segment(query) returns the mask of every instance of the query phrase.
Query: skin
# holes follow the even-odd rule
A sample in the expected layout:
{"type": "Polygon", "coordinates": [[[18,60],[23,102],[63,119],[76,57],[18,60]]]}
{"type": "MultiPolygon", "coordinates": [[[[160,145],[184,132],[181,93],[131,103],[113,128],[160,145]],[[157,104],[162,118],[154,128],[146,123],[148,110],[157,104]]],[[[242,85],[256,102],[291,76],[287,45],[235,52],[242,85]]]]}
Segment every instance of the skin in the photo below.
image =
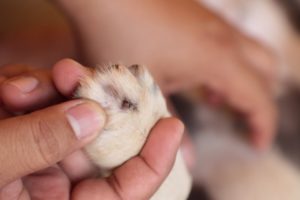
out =
{"type": "Polygon", "coordinates": [[[123,165],[115,170],[111,176],[105,179],[98,179],[92,178],[96,171],[95,167],[88,160],[80,149],[94,138],[101,129],[104,123],[95,128],[96,132],[79,139],[74,136],[74,132],[65,121],[63,110],[79,101],[83,101],[85,105],[91,106],[98,113],[103,115],[102,109],[93,102],[82,100],[73,100],[57,104],[53,106],[53,102],[58,102],[70,96],[76,87],[80,76],[90,71],[68,58],[57,63],[52,70],[39,70],[17,65],[12,65],[8,67],[0,68],[1,113],[0,118],[0,146],[1,152],[8,152],[0,154],[0,171],[4,173],[0,177],[0,199],[6,200],[47,199],[74,199],[78,200],[85,199],[130,199],[148,199],[157,189],[171,169],[183,134],[183,124],[175,118],[164,119],[158,122],[152,130],[147,142],[139,155],[131,159],[123,165]],[[34,76],[40,83],[33,89],[25,94],[11,83],[17,79],[34,76]],[[47,127],[47,129],[36,129],[34,125],[38,122],[41,127],[47,127]],[[13,112],[23,112],[28,113],[21,116],[15,116],[13,112]],[[19,123],[24,121],[28,123],[19,123]]]}
{"type": "Polygon", "coordinates": [[[260,45],[255,41],[246,37],[215,15],[200,5],[191,0],[145,0],[141,1],[137,0],[108,1],[104,0],[90,0],[88,4],[81,0],[70,1],[66,0],[56,0],[57,4],[63,8],[77,30],[81,44],[80,48],[85,56],[87,63],[92,65],[109,62],[114,63],[120,61],[125,64],[142,63],[147,65],[166,95],[181,91],[195,89],[200,91],[204,88],[209,91],[209,98],[225,103],[241,114],[249,126],[251,143],[258,149],[263,150],[269,148],[276,131],[277,111],[273,101],[272,88],[276,79],[276,68],[277,62],[270,50],[260,45]]]}

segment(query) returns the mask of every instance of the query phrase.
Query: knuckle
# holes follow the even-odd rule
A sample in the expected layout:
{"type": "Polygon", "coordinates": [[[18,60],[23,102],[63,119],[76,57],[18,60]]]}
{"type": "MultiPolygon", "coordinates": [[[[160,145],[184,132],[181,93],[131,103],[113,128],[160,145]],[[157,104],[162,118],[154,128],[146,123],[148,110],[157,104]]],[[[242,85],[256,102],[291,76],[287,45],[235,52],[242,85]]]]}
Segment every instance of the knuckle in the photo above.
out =
{"type": "Polygon", "coordinates": [[[39,119],[37,122],[32,125],[32,129],[33,139],[36,146],[38,150],[38,153],[42,162],[46,163],[47,165],[51,165],[58,161],[62,156],[61,146],[58,138],[56,132],[51,124],[45,120],[39,119]]]}

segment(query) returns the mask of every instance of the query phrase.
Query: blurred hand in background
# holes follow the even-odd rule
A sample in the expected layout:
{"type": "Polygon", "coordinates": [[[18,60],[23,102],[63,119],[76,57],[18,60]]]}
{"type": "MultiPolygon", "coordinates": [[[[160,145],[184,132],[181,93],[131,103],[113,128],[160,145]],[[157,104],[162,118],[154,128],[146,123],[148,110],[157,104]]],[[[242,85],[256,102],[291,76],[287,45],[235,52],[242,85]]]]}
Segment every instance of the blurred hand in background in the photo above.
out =
{"type": "Polygon", "coordinates": [[[212,94],[219,97],[242,115],[248,123],[251,133],[251,142],[257,149],[265,149],[270,145],[276,131],[276,109],[273,101],[272,87],[276,79],[276,61],[270,50],[243,35],[218,17],[203,7],[190,0],[168,0],[164,1],[154,0],[146,0],[142,1],[134,0],[115,1],[93,0],[88,3],[80,0],[71,1],[63,0],[57,0],[75,26],[81,42],[81,49],[88,64],[92,65],[109,62],[121,62],[126,64],[139,63],[147,65],[157,81],[167,95],[185,90],[194,89],[208,88],[212,94]]]}

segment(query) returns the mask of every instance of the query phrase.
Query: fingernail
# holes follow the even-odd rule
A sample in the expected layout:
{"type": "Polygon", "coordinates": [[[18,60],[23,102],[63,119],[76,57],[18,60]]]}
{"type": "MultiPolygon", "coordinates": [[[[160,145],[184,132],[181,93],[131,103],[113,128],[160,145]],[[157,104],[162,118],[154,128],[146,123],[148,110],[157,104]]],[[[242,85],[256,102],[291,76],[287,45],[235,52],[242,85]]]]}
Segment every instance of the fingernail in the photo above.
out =
{"type": "Polygon", "coordinates": [[[28,76],[23,76],[25,77],[21,77],[8,81],[7,85],[8,84],[12,85],[16,87],[23,93],[28,93],[34,90],[37,86],[39,82],[36,78],[28,76]]]}
{"type": "Polygon", "coordinates": [[[67,111],[66,112],[66,116],[70,125],[72,128],[75,134],[78,139],[82,139],[86,137],[96,133],[96,132],[101,130],[105,123],[105,115],[103,111],[95,105],[88,103],[82,103],[71,108],[67,111]]]}

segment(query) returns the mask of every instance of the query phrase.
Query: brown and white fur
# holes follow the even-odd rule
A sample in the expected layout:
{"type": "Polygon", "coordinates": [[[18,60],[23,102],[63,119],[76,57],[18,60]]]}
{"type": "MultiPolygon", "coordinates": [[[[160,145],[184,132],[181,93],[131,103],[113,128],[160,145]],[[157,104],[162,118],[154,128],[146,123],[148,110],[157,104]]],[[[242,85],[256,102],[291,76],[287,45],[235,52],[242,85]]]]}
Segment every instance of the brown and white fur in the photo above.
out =
{"type": "MultiPolygon", "coordinates": [[[[159,119],[171,116],[167,109],[165,100],[160,90],[145,67],[137,65],[127,67],[120,65],[111,65],[95,69],[91,76],[87,76],[82,79],[81,84],[76,93],[78,97],[86,98],[94,100],[100,104],[105,111],[108,117],[107,123],[99,136],[90,144],[85,148],[88,155],[94,163],[98,166],[100,171],[103,176],[109,175],[113,169],[119,166],[129,159],[135,156],[139,153],[145,142],[151,129],[159,119]]],[[[151,199],[154,200],[182,200],[187,199],[191,186],[191,178],[186,167],[179,150],[177,154],[176,160],[172,170],[165,181],[151,199]]]]}

